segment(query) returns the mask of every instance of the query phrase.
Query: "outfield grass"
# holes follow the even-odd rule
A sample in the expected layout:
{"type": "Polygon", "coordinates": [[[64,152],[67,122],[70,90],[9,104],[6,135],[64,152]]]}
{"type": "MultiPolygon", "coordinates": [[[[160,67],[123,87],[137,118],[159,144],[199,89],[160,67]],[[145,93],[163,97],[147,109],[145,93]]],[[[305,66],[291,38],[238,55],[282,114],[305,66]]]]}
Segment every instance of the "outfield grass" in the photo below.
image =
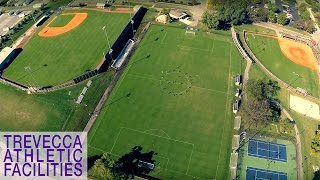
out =
{"type": "Polygon", "coordinates": [[[73,19],[74,15],[70,14],[68,14],[62,15],[64,14],[57,16],[58,17],[53,20],[55,21],[53,21],[48,25],[51,27],[62,27],[66,25],[73,19]]]}
{"type": "Polygon", "coordinates": [[[45,86],[58,84],[71,79],[89,70],[94,69],[103,57],[103,52],[107,52],[108,50],[107,40],[104,32],[102,29],[103,26],[107,26],[110,43],[112,44],[118,36],[128,21],[130,15],[126,14],[107,13],[96,11],[67,11],[70,12],[88,12],[88,17],[84,22],[76,28],[64,34],[55,37],[45,38],[39,36],[35,34],[24,48],[23,52],[18,57],[4,72],[4,76],[10,79],[27,85],[38,86],[45,86]]]}
{"type": "Polygon", "coordinates": [[[164,179],[183,179],[204,178],[229,179],[229,161],[231,150],[231,145],[233,121],[233,116],[231,112],[231,104],[234,97],[233,76],[241,71],[241,57],[233,45],[229,32],[221,32],[221,35],[215,34],[208,34],[200,32],[195,36],[185,36],[185,29],[156,25],[152,25],[137,49],[90,132],[89,137],[89,154],[93,155],[107,152],[114,156],[120,156],[129,152],[135,146],[141,146],[145,152],[153,150],[158,154],[154,156],[156,168],[150,175],[164,179]]]}
{"type": "Polygon", "coordinates": [[[276,35],[275,31],[270,29],[261,27],[259,26],[247,24],[242,24],[244,25],[236,26],[234,27],[237,32],[242,33],[244,31],[248,31],[258,33],[273,35],[276,35]]]}
{"type": "MultiPolygon", "coordinates": [[[[257,137],[253,139],[259,139],[263,141],[271,142],[286,145],[287,153],[287,162],[276,161],[274,160],[272,161],[267,159],[250,156],[248,156],[248,143],[245,143],[242,147],[239,152],[239,157],[238,164],[239,162],[238,173],[239,179],[246,179],[246,170],[248,166],[256,168],[274,171],[287,173],[288,180],[289,179],[296,179],[297,177],[296,164],[295,160],[296,158],[296,153],[294,144],[292,142],[284,140],[271,138],[267,137],[257,137]]],[[[245,142],[249,141],[248,140],[247,138],[245,142]]]]}
{"type": "Polygon", "coordinates": [[[281,51],[277,40],[276,39],[258,36],[248,35],[248,44],[250,48],[259,60],[263,63],[266,68],[279,78],[294,87],[298,87],[302,88],[306,90],[316,97],[320,97],[320,91],[318,81],[317,73],[308,68],[298,65],[293,62],[285,57],[285,56],[281,51]],[[301,78],[297,78],[297,74],[296,76],[295,73],[299,74],[301,78]]]}

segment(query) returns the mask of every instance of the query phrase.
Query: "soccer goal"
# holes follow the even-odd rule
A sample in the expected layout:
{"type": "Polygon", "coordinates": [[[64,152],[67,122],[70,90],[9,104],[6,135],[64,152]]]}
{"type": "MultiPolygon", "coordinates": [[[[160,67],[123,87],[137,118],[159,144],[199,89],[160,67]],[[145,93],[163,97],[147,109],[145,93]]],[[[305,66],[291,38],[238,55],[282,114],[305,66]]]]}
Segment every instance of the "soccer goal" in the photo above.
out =
{"type": "Polygon", "coordinates": [[[191,35],[195,36],[196,34],[197,29],[195,29],[190,27],[186,27],[186,30],[185,35],[191,35]]]}
{"type": "Polygon", "coordinates": [[[195,36],[196,34],[196,32],[194,31],[186,30],[185,35],[191,35],[195,36]]]}

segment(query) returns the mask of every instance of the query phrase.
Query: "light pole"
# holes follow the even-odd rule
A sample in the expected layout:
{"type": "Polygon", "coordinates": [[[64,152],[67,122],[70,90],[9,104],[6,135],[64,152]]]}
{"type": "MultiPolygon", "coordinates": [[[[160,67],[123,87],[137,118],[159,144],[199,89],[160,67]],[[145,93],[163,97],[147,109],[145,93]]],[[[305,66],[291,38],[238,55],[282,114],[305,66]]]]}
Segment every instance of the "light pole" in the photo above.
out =
{"type": "Polygon", "coordinates": [[[132,18],[131,21],[130,20],[132,28],[133,36],[134,38],[134,34],[135,32],[133,24],[134,24],[134,20],[132,18]]]}
{"type": "Polygon", "coordinates": [[[109,52],[110,55],[113,62],[113,58],[112,55],[113,49],[110,49],[109,52]]]}

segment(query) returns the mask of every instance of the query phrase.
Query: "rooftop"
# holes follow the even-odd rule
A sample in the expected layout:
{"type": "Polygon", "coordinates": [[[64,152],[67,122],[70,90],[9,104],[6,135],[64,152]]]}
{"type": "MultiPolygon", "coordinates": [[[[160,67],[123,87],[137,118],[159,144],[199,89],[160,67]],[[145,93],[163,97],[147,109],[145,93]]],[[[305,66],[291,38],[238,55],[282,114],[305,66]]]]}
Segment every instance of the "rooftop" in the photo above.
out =
{"type": "Polygon", "coordinates": [[[5,60],[14,49],[9,47],[5,47],[0,53],[0,64],[5,60]]]}

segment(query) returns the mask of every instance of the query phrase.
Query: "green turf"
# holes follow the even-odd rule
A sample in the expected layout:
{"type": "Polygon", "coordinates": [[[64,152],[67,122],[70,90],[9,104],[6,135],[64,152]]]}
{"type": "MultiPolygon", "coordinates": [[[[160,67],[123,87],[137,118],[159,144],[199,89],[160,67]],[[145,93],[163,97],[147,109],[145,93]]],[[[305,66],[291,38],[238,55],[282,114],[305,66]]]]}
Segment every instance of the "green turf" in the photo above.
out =
{"type": "Polygon", "coordinates": [[[270,29],[264,28],[259,26],[246,24],[242,24],[244,25],[236,26],[234,27],[237,32],[242,33],[244,31],[254,32],[259,33],[272,35],[276,35],[275,31],[270,29]]]}
{"type": "Polygon", "coordinates": [[[103,57],[103,53],[108,50],[106,37],[102,27],[107,26],[110,43],[114,42],[128,21],[130,15],[126,14],[107,13],[95,11],[76,11],[79,12],[88,12],[88,17],[84,22],[76,28],[66,33],[55,37],[45,38],[39,36],[35,34],[24,48],[22,52],[14,62],[4,71],[4,76],[12,80],[20,82],[27,85],[38,86],[45,86],[58,84],[71,79],[83,73],[87,70],[94,69],[103,57]]]}
{"type": "Polygon", "coordinates": [[[93,112],[97,103],[111,80],[113,73],[111,70],[92,79],[92,84],[88,90],[85,97],[80,105],[76,104],[75,101],[78,97],[87,82],[85,81],[76,86],[57,91],[44,94],[33,94],[29,95],[25,92],[6,85],[0,84],[0,94],[1,98],[0,105],[0,131],[82,131],[84,128],[89,118],[89,113],[93,112]]]}
{"type": "MultiPolygon", "coordinates": [[[[253,139],[259,139],[265,141],[281,144],[286,145],[287,153],[287,162],[276,161],[274,160],[272,161],[267,159],[250,156],[248,156],[248,143],[245,143],[242,147],[239,152],[238,169],[238,176],[242,179],[246,179],[246,168],[249,166],[255,168],[270,170],[274,171],[287,173],[288,180],[289,179],[296,179],[297,177],[296,166],[296,153],[294,144],[292,142],[284,140],[271,138],[267,137],[256,137],[253,139]]],[[[247,138],[245,142],[249,141],[248,140],[247,138]]]]}
{"type": "Polygon", "coordinates": [[[285,57],[285,56],[281,51],[278,43],[276,39],[258,36],[248,35],[248,44],[250,48],[259,60],[263,63],[265,67],[279,78],[294,87],[298,87],[302,88],[306,90],[314,96],[320,97],[320,93],[318,81],[317,73],[308,68],[298,65],[293,62],[285,57]],[[300,74],[300,79],[299,77],[295,74],[300,74]]]}
{"type": "Polygon", "coordinates": [[[231,150],[231,141],[233,122],[233,116],[231,110],[231,106],[234,96],[233,77],[241,71],[241,58],[233,44],[229,32],[223,32],[219,34],[209,34],[200,32],[195,36],[185,35],[185,29],[156,25],[152,25],[137,49],[118,82],[89,135],[89,155],[99,154],[106,152],[119,156],[129,152],[133,146],[141,146],[144,151],[155,151],[156,168],[150,175],[164,179],[191,179],[195,177],[209,179],[229,179],[229,161],[231,150]]]}
{"type": "Polygon", "coordinates": [[[68,14],[62,15],[64,14],[57,16],[58,17],[53,20],[55,21],[53,21],[48,25],[51,27],[62,27],[66,25],[73,19],[74,15],[68,14]]]}

